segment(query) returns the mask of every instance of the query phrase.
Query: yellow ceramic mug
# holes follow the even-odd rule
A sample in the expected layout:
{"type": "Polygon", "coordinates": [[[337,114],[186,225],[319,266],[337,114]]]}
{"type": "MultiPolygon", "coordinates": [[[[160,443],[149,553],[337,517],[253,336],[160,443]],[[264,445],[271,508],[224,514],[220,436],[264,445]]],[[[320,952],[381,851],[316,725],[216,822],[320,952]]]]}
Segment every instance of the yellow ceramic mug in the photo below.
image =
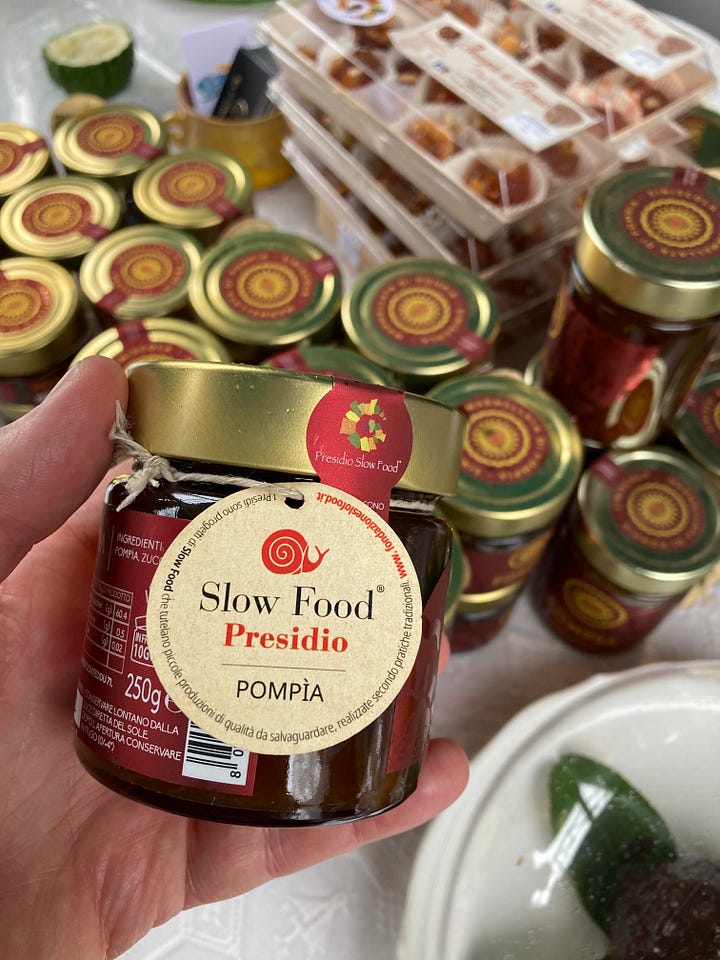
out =
{"type": "Polygon", "coordinates": [[[250,170],[254,189],[267,188],[283,181],[293,173],[292,168],[281,152],[282,141],[287,132],[285,120],[280,111],[274,111],[266,117],[227,120],[205,116],[196,111],[190,101],[187,79],[184,75],[177,86],[178,109],[164,116],[169,143],[184,149],[213,149],[222,151],[238,159],[250,170]]]}

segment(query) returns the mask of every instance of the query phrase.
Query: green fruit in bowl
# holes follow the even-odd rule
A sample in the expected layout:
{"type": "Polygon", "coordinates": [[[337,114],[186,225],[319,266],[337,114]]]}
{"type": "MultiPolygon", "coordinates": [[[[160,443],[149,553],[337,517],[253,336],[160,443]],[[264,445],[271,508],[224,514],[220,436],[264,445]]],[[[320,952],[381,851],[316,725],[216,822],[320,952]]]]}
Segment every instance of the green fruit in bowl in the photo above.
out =
{"type": "Polygon", "coordinates": [[[45,44],[42,53],[50,77],[68,93],[91,93],[103,98],[111,97],[123,90],[130,81],[134,63],[134,42],[130,29],[123,22],[106,20],[79,26],[54,37],[45,44]]]}

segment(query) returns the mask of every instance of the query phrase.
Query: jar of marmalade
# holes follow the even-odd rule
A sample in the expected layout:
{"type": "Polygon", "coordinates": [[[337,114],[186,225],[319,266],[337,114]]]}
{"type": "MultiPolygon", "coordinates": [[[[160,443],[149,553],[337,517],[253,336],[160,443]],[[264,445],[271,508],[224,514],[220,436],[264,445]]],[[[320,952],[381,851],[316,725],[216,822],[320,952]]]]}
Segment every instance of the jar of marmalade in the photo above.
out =
{"type": "Polygon", "coordinates": [[[712,362],[701,374],[678,411],[672,424],[672,431],[690,456],[716,476],[720,477],[720,366],[712,362]]]}
{"type": "Polygon", "coordinates": [[[18,124],[7,122],[0,122],[0,204],[17,189],[29,183],[54,172],[53,166],[47,141],[36,130],[18,124]]]}
{"type": "Polygon", "coordinates": [[[341,316],[346,335],[359,352],[386,369],[406,388],[425,392],[444,378],[465,373],[471,369],[489,369],[492,365],[494,345],[499,329],[499,318],[495,298],[489,286],[467,268],[438,259],[415,257],[401,257],[373,268],[358,277],[343,299],[341,316]]]}
{"type": "Polygon", "coordinates": [[[316,244],[300,236],[276,231],[242,235],[214,245],[207,250],[191,280],[189,291],[191,304],[200,322],[223,340],[236,361],[254,363],[281,349],[295,347],[307,340],[328,340],[334,332],[342,295],[342,279],[337,262],[316,244]]]}
{"type": "Polygon", "coordinates": [[[715,342],[720,326],[720,182],[697,170],[665,167],[644,167],[621,172],[596,187],[587,199],[568,279],[559,292],[540,363],[539,383],[563,404],[576,421],[584,442],[597,448],[637,448],[652,442],[677,411],[715,342]]]}
{"type": "Polygon", "coordinates": [[[145,220],[189,232],[206,246],[216,242],[227,225],[252,212],[252,182],[249,171],[241,162],[219,151],[197,150],[175,154],[157,159],[138,175],[133,185],[132,196],[135,207],[145,220]]]}
{"type": "Polygon", "coordinates": [[[461,414],[439,403],[375,385],[241,365],[161,361],[137,364],[129,369],[129,419],[135,441],[166,460],[165,470],[123,507],[134,478],[118,477],[108,488],[75,712],[78,758],[97,779],[124,795],[174,812],[211,820],[267,826],[314,824],[367,817],[398,804],[414,790],[427,741],[449,569],[450,530],[433,512],[437,497],[450,494],[456,485],[463,428],[461,414]],[[227,482],[241,479],[237,493],[227,482]]]}
{"type": "Polygon", "coordinates": [[[189,311],[188,290],[192,274],[200,264],[202,249],[199,242],[191,235],[178,230],[153,224],[125,227],[99,241],[84,258],[79,268],[79,280],[82,291],[95,310],[99,322],[104,326],[135,321],[146,317],[161,316],[189,311]]]}
{"type": "Polygon", "coordinates": [[[0,260],[0,415],[6,420],[15,420],[42,401],[65,372],[73,355],[90,335],[88,325],[79,306],[78,290],[71,274],[57,263],[26,257],[17,257],[0,260]]]}
{"type": "Polygon", "coordinates": [[[448,632],[451,652],[456,653],[467,652],[483,646],[500,634],[508,621],[525,586],[524,580],[485,594],[462,594],[458,602],[452,626],[448,632]]]}
{"type": "Polygon", "coordinates": [[[548,627],[569,644],[591,653],[609,653],[625,650],[640,643],[695,584],[699,583],[716,564],[720,550],[720,506],[717,489],[706,471],[683,454],[661,446],[638,451],[611,451],[598,458],[584,473],[566,523],[552,543],[533,586],[536,608],[548,627]]]}
{"type": "Polygon", "coordinates": [[[526,580],[541,558],[557,520],[573,492],[582,468],[582,444],[574,425],[562,407],[544,391],[524,383],[514,375],[494,372],[451,379],[430,390],[428,396],[459,409],[466,417],[466,429],[457,494],[441,503],[444,516],[458,528],[471,573],[466,592],[475,595],[489,594],[526,580]]]}
{"type": "Polygon", "coordinates": [[[57,261],[69,269],[77,269],[84,255],[93,248],[98,241],[117,228],[121,217],[121,205],[117,192],[105,183],[81,176],[48,176],[25,185],[9,197],[0,209],[0,238],[16,254],[57,261]]]}
{"type": "Polygon", "coordinates": [[[109,104],[69,117],[59,124],[53,135],[53,146],[58,160],[69,173],[103,180],[118,189],[128,188],[138,173],[156,158],[165,153],[167,136],[164,123],[152,112],[142,107],[109,104]]]}

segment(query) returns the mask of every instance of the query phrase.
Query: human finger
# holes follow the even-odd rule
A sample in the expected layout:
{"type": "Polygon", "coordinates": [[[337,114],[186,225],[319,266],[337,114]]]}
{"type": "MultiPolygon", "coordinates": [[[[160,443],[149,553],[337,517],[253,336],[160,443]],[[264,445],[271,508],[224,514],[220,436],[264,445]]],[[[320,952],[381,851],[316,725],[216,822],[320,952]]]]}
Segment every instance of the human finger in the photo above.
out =
{"type": "Polygon", "coordinates": [[[125,406],[127,399],[127,380],[121,367],[114,361],[101,357],[92,357],[72,367],[55,388],[39,406],[19,420],[0,429],[0,531],[0,582],[35,544],[57,529],[82,504],[95,488],[110,464],[113,447],[108,435],[115,416],[116,401],[125,406]]]}

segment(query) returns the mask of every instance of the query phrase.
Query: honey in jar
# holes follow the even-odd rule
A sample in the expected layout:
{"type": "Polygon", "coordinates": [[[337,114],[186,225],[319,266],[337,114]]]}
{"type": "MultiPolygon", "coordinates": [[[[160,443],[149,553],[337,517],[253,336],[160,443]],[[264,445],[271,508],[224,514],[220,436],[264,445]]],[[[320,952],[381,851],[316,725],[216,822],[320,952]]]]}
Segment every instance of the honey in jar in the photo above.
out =
{"type": "Polygon", "coordinates": [[[267,826],[315,824],[364,818],[400,803],[414,790],[427,742],[449,572],[451,530],[433,512],[438,498],[455,490],[463,430],[462,415],[440,403],[376,385],[242,365],[159,361],[135,364],[128,371],[130,395],[128,414],[134,440],[166,462],[151,484],[133,485],[144,473],[116,478],[107,489],[101,542],[93,587],[75,713],[79,759],[96,778],[121,794],[173,812],[211,820],[267,826]]]}
{"type": "Polygon", "coordinates": [[[718,333],[720,314],[720,182],[693,168],[643,167],[620,172],[595,188],[587,199],[567,281],[560,289],[539,364],[539,383],[564,405],[575,419],[585,444],[598,448],[637,448],[652,442],[672,420],[712,348],[718,333]]]}

